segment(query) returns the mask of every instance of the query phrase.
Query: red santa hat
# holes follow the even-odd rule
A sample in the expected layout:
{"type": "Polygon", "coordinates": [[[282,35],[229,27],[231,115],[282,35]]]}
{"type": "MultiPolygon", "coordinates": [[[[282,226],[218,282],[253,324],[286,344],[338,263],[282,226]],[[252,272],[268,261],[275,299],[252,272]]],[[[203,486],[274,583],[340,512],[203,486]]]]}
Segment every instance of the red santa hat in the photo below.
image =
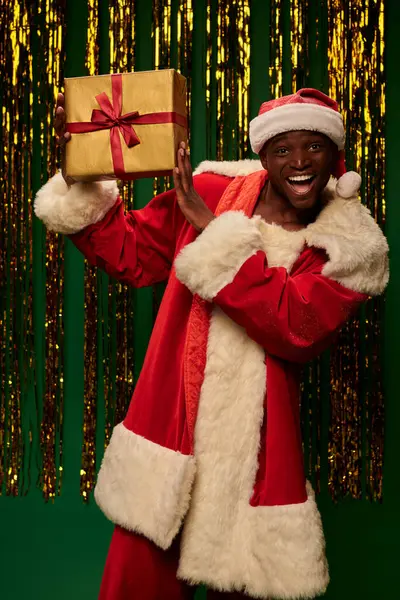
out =
{"type": "Polygon", "coordinates": [[[253,151],[258,154],[266,142],[279,134],[290,131],[303,130],[316,131],[325,135],[335,143],[339,150],[339,158],[332,174],[338,179],[337,186],[337,193],[344,198],[352,197],[358,192],[361,182],[360,176],[354,172],[346,172],[344,155],[345,133],[342,115],[340,114],[337,102],[320,91],[312,88],[303,88],[296,93],[263,103],[260,108],[259,113],[250,123],[250,142],[253,151]]]}

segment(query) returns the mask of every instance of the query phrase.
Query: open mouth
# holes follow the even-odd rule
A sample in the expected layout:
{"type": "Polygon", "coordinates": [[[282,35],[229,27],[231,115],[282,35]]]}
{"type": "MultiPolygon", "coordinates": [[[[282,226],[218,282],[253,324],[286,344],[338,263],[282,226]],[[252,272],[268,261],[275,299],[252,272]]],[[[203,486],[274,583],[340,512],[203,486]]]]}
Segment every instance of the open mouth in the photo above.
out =
{"type": "Polygon", "coordinates": [[[309,193],[313,185],[316,175],[310,174],[305,174],[303,175],[297,175],[289,177],[286,180],[294,192],[299,195],[305,195],[309,193]]]}

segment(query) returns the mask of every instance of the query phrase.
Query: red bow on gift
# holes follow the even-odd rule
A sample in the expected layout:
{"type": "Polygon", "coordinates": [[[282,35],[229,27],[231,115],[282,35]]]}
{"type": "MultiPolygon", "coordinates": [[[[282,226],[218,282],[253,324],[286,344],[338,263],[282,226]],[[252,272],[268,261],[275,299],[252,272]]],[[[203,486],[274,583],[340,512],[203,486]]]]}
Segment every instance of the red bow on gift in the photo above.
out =
{"type": "Polygon", "coordinates": [[[111,103],[105,91],[95,97],[101,109],[93,109],[90,122],[85,122],[67,123],[66,130],[71,133],[87,133],[106,129],[110,129],[110,142],[115,175],[122,179],[126,173],[124,167],[121,140],[119,133],[120,132],[127,146],[131,148],[141,143],[133,127],[133,124],[138,125],[175,123],[183,127],[187,126],[187,119],[175,112],[148,113],[140,116],[137,111],[122,115],[122,74],[115,74],[111,76],[113,102],[111,103]]]}

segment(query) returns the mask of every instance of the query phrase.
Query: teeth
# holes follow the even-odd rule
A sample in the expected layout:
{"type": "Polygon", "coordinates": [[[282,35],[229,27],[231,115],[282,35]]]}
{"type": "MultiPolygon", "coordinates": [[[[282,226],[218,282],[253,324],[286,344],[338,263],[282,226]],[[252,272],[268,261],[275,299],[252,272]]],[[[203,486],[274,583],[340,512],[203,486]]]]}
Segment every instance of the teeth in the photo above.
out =
{"type": "Polygon", "coordinates": [[[300,175],[296,176],[288,177],[289,181],[296,182],[306,181],[310,180],[313,176],[314,175],[300,175]]]}

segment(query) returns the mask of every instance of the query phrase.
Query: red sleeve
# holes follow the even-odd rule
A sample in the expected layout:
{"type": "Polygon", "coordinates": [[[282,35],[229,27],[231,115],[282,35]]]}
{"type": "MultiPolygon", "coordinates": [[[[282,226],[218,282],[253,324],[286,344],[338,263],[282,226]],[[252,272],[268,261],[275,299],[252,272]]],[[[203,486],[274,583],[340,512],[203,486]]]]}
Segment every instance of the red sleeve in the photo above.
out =
{"type": "Polygon", "coordinates": [[[246,330],[247,334],[269,353],[289,361],[304,362],[314,357],[331,344],[333,337],[366,297],[321,274],[327,258],[325,252],[310,248],[302,253],[292,271],[292,276],[284,267],[269,267],[265,250],[265,241],[259,227],[260,220],[247,218],[242,212],[228,211],[211,222],[195,241],[185,246],[176,259],[175,266],[178,279],[195,294],[218,305],[230,318],[246,330]]]}
{"type": "MultiPolygon", "coordinates": [[[[120,197],[100,221],[85,228],[69,237],[90,263],[101,268],[111,276],[135,287],[144,287],[167,279],[170,273],[171,267],[176,251],[177,238],[183,227],[190,227],[183,215],[176,201],[175,189],[172,189],[153,198],[144,209],[129,212],[125,214],[123,204],[120,197]]],[[[213,212],[220,198],[230,181],[229,178],[206,174],[195,176],[194,183],[197,191],[213,212]]]]}
{"type": "Polygon", "coordinates": [[[335,335],[367,296],[356,293],[321,275],[322,263],[317,264],[311,271],[292,276],[283,268],[268,268],[266,255],[260,251],[248,259],[239,270],[232,282],[219,291],[213,301],[233,320],[245,329],[248,335],[270,353],[288,361],[305,362],[317,356],[332,343],[335,335]]]}
{"type": "Polygon", "coordinates": [[[136,287],[142,287],[150,285],[168,278],[175,252],[177,220],[181,217],[179,209],[176,205],[174,190],[170,190],[152,199],[145,208],[124,213],[124,207],[120,197],[100,222],[89,226],[70,237],[76,246],[84,255],[90,263],[101,268],[112,277],[136,287]]]}

